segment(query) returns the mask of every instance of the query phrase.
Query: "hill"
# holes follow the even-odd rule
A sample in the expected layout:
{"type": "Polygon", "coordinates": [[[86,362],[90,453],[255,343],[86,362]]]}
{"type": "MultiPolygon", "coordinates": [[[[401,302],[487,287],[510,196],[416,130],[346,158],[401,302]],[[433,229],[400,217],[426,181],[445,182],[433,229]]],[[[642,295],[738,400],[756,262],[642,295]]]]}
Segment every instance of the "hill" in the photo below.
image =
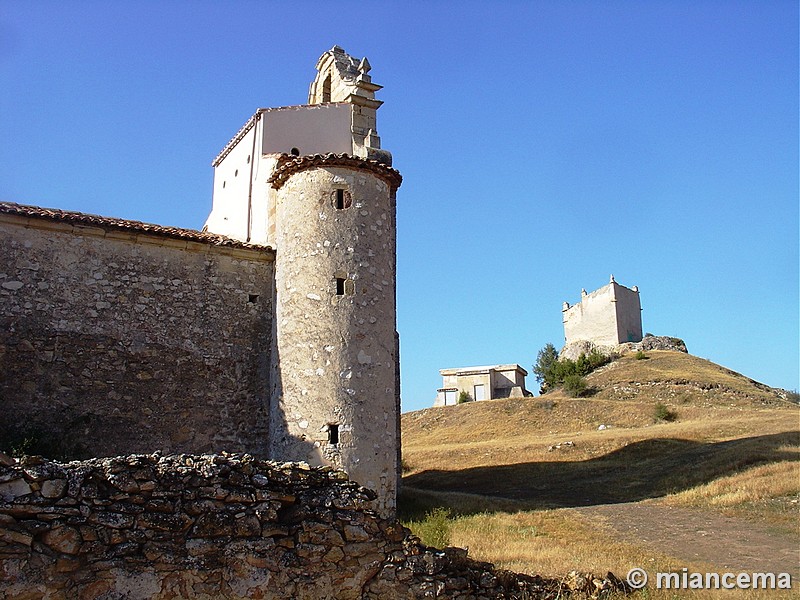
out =
{"type": "MultiPolygon", "coordinates": [[[[685,447],[719,442],[744,437],[749,433],[768,435],[797,430],[797,407],[788,402],[780,392],[703,359],[679,352],[652,351],[644,361],[627,355],[590,374],[586,379],[593,394],[587,398],[570,398],[558,390],[535,398],[500,400],[429,409],[403,414],[402,419],[404,464],[407,468],[406,484],[416,485],[432,479],[434,470],[453,474],[474,468],[535,462],[578,462],[604,456],[636,443],[637,448],[618,453],[620,464],[640,457],[644,454],[665,455],[665,445],[685,447]],[[663,404],[676,420],[670,423],[656,423],[655,414],[657,404],[663,404]]],[[[464,485],[459,491],[475,491],[479,488],[464,485]]]]}
{"type": "MultiPolygon", "coordinates": [[[[681,506],[747,520],[749,527],[766,527],[792,548],[798,545],[797,521],[800,486],[800,411],[783,390],[776,390],[706,360],[680,352],[651,350],[642,361],[629,354],[587,375],[590,397],[570,398],[557,389],[540,397],[479,402],[422,410],[402,415],[404,479],[400,513],[419,527],[423,513],[437,506],[451,512],[452,543],[470,546],[480,559],[497,562],[506,568],[556,575],[572,568],[622,570],[632,566],[630,561],[645,555],[639,543],[623,542],[596,520],[604,511],[586,512],[588,507],[604,505],[633,506],[643,505],[681,506]],[[526,532],[536,531],[535,539],[526,539],[526,532]]],[[[665,556],[665,564],[676,565],[675,557],[665,556]]],[[[684,540],[684,546],[691,546],[696,540],[684,540]]]]}

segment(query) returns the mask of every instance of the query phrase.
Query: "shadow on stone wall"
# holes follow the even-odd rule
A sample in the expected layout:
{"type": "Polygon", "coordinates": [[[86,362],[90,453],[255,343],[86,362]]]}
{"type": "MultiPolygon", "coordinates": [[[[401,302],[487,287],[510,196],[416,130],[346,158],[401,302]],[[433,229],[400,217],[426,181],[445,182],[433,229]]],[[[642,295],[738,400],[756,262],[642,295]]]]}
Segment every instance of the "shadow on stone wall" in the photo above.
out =
{"type": "MultiPolygon", "coordinates": [[[[0,418],[0,450],[17,449],[58,459],[79,459],[135,452],[180,452],[247,451],[265,456],[268,412],[266,408],[267,368],[259,364],[244,374],[221,366],[214,358],[173,347],[137,344],[133,332],[128,339],[74,332],[57,333],[35,328],[24,322],[3,318],[0,328],[5,333],[0,336],[0,397],[4,401],[0,418]]],[[[255,354],[253,361],[269,361],[255,354]]]]}

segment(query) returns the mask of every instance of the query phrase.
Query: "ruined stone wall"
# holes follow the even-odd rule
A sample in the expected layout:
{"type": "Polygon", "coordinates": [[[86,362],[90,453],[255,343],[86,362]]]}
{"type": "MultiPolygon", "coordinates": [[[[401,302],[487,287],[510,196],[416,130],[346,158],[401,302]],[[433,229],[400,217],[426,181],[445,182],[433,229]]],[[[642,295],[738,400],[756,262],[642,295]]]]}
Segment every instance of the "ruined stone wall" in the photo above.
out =
{"type": "Polygon", "coordinates": [[[0,440],[5,449],[28,438],[39,452],[54,456],[101,456],[160,450],[167,452],[244,451],[266,453],[273,276],[273,254],[253,249],[218,246],[161,235],[129,232],[41,218],[0,214],[0,440]]]}
{"type": "Polygon", "coordinates": [[[263,462],[248,455],[138,455],[60,464],[33,457],[16,462],[0,455],[0,597],[9,600],[55,598],[154,600],[181,598],[204,599],[339,599],[444,598],[448,599],[553,598],[566,596],[561,582],[497,571],[491,565],[470,560],[463,549],[428,549],[396,522],[380,518],[371,509],[375,495],[331,468],[263,462]]]}

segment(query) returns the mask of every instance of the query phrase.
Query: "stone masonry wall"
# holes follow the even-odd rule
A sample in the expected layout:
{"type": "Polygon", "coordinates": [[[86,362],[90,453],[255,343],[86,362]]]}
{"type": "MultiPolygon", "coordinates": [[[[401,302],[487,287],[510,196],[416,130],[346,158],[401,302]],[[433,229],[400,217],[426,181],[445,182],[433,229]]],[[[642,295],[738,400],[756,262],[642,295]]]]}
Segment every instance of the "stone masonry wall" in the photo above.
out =
{"type": "Polygon", "coordinates": [[[400,175],[385,166],[343,156],[327,155],[295,158],[285,157],[276,177],[278,234],[276,240],[276,355],[281,377],[273,377],[274,393],[270,457],[281,460],[304,460],[312,464],[328,464],[346,470],[352,478],[378,493],[380,508],[387,516],[394,511],[397,486],[397,387],[398,356],[396,352],[396,252],[395,191],[400,175]],[[333,426],[338,434],[332,443],[329,433],[333,426]]]}
{"type": "Polygon", "coordinates": [[[565,587],[558,581],[497,571],[491,565],[468,559],[464,550],[426,548],[395,521],[382,519],[371,510],[375,494],[328,467],[311,468],[302,463],[270,463],[245,455],[135,455],[62,464],[31,456],[16,462],[0,453],[0,597],[8,600],[71,599],[89,600],[200,599],[342,599],[443,598],[451,599],[548,598],[565,597],[565,587]]]}
{"type": "Polygon", "coordinates": [[[248,451],[257,454],[266,453],[273,279],[272,254],[254,249],[218,247],[213,244],[7,215],[0,215],[0,440],[6,448],[27,438],[39,452],[52,456],[87,457],[159,450],[166,452],[248,451]]]}

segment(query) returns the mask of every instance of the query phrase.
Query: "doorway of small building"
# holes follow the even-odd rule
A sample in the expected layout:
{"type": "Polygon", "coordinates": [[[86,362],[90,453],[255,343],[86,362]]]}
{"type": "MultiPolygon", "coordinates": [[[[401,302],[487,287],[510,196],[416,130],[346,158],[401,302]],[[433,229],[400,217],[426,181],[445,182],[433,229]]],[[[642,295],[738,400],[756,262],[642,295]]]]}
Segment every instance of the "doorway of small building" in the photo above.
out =
{"type": "Polygon", "coordinates": [[[444,393],[445,406],[454,405],[457,403],[457,390],[445,390],[444,393]]]}
{"type": "Polygon", "coordinates": [[[475,401],[480,401],[486,399],[485,394],[485,388],[484,384],[478,384],[474,386],[474,394],[473,396],[475,401]]]}

